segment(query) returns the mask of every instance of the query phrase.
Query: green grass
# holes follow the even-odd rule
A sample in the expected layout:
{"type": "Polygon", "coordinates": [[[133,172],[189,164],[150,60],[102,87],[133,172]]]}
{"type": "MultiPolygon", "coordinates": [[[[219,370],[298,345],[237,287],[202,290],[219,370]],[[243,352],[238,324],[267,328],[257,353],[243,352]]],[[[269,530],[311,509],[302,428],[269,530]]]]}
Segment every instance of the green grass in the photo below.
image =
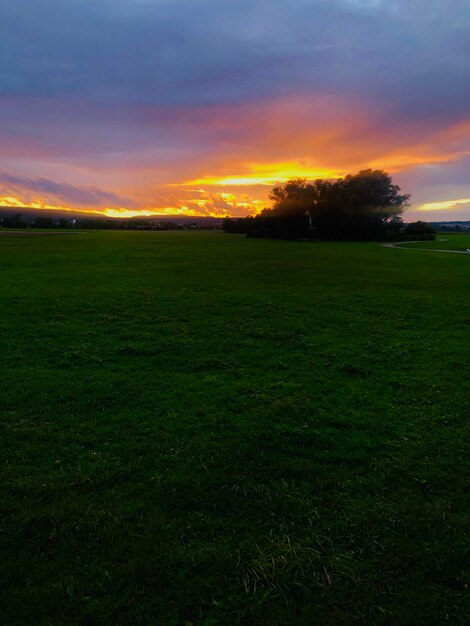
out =
{"type": "Polygon", "coordinates": [[[62,236],[0,239],[0,298],[2,470],[1,584],[0,623],[7,625],[251,625],[463,625],[469,623],[469,392],[470,264],[463,254],[435,254],[356,243],[318,244],[249,239],[221,233],[94,233],[62,236]]]}
{"type": "Polygon", "coordinates": [[[436,239],[433,241],[427,241],[407,242],[401,245],[409,247],[425,249],[437,249],[448,250],[465,251],[466,249],[470,249],[470,234],[441,233],[436,235],[436,239]]]}

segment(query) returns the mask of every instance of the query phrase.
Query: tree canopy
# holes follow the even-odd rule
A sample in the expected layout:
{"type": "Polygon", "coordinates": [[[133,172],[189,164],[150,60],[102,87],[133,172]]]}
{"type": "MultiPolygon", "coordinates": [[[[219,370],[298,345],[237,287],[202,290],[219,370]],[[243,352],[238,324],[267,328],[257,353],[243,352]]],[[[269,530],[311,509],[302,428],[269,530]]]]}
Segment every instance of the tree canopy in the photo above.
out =
{"type": "Polygon", "coordinates": [[[403,226],[400,216],[408,204],[410,196],[402,193],[398,185],[393,184],[391,176],[382,170],[367,169],[336,180],[316,180],[294,179],[274,187],[270,195],[272,202],[271,208],[265,210],[245,226],[247,230],[262,232],[271,236],[302,237],[332,239],[386,239],[403,226]]]}

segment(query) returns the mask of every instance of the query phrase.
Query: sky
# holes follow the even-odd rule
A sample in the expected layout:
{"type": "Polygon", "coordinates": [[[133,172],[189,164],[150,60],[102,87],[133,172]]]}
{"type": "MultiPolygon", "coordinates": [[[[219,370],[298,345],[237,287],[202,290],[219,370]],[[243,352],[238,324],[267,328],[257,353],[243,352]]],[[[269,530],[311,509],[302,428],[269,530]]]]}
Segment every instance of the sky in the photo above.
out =
{"type": "Polygon", "coordinates": [[[274,184],[293,178],[334,178],[369,167],[385,169],[412,199],[405,220],[470,220],[470,0],[187,0],[2,0],[0,10],[0,205],[45,207],[49,215],[54,207],[94,211],[110,216],[165,214],[212,215],[247,215],[269,206],[269,192],[274,184]]]}

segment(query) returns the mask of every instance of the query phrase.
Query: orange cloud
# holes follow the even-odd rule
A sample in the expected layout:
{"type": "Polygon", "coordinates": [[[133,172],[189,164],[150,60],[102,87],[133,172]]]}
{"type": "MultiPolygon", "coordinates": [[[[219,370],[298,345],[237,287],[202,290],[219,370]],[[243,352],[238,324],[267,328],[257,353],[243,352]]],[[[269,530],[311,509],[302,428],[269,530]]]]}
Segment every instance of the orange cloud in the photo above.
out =
{"type": "Polygon", "coordinates": [[[174,204],[167,206],[143,206],[133,209],[121,207],[77,208],[51,204],[37,200],[30,202],[14,196],[6,196],[0,197],[0,206],[22,209],[32,208],[47,211],[54,211],[89,214],[112,218],[159,217],[184,215],[191,216],[223,217],[238,212],[247,213],[262,209],[267,205],[265,201],[249,197],[244,194],[237,196],[231,193],[210,193],[203,190],[192,190],[198,197],[189,196],[179,201],[174,198],[174,204]]]}
{"type": "Polygon", "coordinates": [[[193,185],[230,186],[267,185],[271,186],[277,183],[284,182],[290,179],[299,178],[306,178],[310,179],[319,178],[336,178],[345,174],[338,170],[319,168],[321,167],[314,168],[294,162],[288,162],[284,163],[257,163],[246,165],[245,172],[226,176],[219,177],[215,176],[208,176],[183,183],[186,185],[193,185]]]}
{"type": "Polygon", "coordinates": [[[198,142],[202,132],[222,132],[225,128],[234,135],[222,151],[216,149],[214,155],[190,164],[192,177],[171,183],[175,187],[200,185],[210,187],[256,189],[257,198],[267,198],[267,190],[261,188],[294,178],[336,178],[368,167],[384,169],[394,174],[420,166],[455,161],[469,154],[470,122],[461,122],[444,128],[429,121],[420,123],[398,120],[395,125],[384,119],[380,112],[372,110],[362,103],[317,95],[309,98],[288,98],[269,103],[210,109],[211,118],[207,120],[199,111],[197,128],[191,128],[191,138],[198,142]]]}
{"type": "Polygon", "coordinates": [[[420,122],[395,119],[361,101],[325,94],[311,94],[261,102],[237,105],[155,109],[142,107],[125,111],[127,117],[142,121],[142,145],[136,145],[121,162],[114,151],[100,156],[100,162],[75,163],[73,155],[56,161],[53,153],[33,154],[36,176],[42,175],[41,166],[66,182],[62,195],[44,192],[20,187],[5,186],[0,190],[12,206],[41,208],[45,210],[81,210],[111,217],[124,217],[162,215],[241,215],[256,212],[269,205],[268,188],[291,178],[336,178],[367,167],[385,169],[395,174],[418,166],[451,162],[469,154],[470,120],[447,125],[430,120],[420,122]],[[90,201],[91,210],[85,209],[89,202],[87,196],[79,204],[67,187],[87,185],[92,183],[113,191],[101,193],[101,206],[90,201]],[[158,145],[156,131],[164,126],[172,140],[167,147],[158,145]]]}
{"type": "Polygon", "coordinates": [[[420,211],[429,211],[450,210],[457,209],[461,205],[470,205],[470,198],[463,198],[465,199],[460,199],[440,201],[437,202],[425,203],[415,208],[420,211]]]}
{"type": "Polygon", "coordinates": [[[93,209],[94,208],[88,209],[59,206],[39,201],[26,202],[17,197],[9,196],[0,197],[0,206],[16,208],[27,208],[40,209],[50,211],[68,212],[101,215],[112,217],[130,217],[143,214],[139,211],[135,211],[122,208],[120,209],[105,208],[93,209]]]}
{"type": "Polygon", "coordinates": [[[17,197],[9,196],[0,197],[0,206],[4,207],[21,208],[29,208],[49,210],[57,210],[71,212],[80,212],[101,214],[101,210],[92,210],[94,209],[87,210],[53,205],[48,203],[36,200],[36,201],[27,202],[17,197]]]}

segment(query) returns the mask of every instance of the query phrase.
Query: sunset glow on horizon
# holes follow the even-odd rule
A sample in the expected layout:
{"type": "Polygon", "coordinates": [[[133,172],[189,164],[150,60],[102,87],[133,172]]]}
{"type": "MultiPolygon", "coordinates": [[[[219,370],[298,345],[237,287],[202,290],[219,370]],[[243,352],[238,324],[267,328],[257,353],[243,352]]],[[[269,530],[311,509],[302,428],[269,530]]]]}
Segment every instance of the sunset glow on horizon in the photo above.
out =
{"type": "Polygon", "coordinates": [[[446,215],[451,219],[470,219],[470,204],[465,199],[470,197],[470,116],[469,57],[466,53],[465,27],[470,23],[469,9],[435,0],[362,3],[358,0],[272,2],[268,7],[259,1],[219,5],[203,0],[196,6],[186,0],[150,3],[110,0],[96,3],[80,0],[67,7],[56,0],[47,0],[39,5],[27,0],[27,12],[12,0],[6,0],[2,11],[4,47],[8,52],[1,63],[0,203],[6,207],[83,212],[110,217],[183,215],[234,216],[253,214],[269,206],[269,189],[292,178],[335,179],[366,168],[385,169],[413,200],[405,218],[446,215]],[[202,19],[204,9],[215,19],[202,19]]]}
{"type": "Polygon", "coordinates": [[[234,174],[220,177],[214,176],[206,176],[202,178],[186,182],[185,185],[234,186],[266,185],[271,187],[276,184],[285,182],[291,179],[335,179],[344,176],[345,172],[329,169],[311,168],[294,163],[276,163],[272,164],[264,163],[257,163],[247,167],[248,172],[243,174],[234,174]]]}
{"type": "MultiPolygon", "coordinates": [[[[131,210],[121,207],[116,208],[104,207],[97,209],[89,209],[50,205],[35,201],[27,203],[17,198],[11,197],[4,197],[0,199],[0,207],[35,209],[60,212],[81,213],[88,215],[93,215],[111,218],[159,217],[183,215],[195,217],[201,215],[198,211],[186,206],[176,207],[166,207],[155,209],[144,208],[131,210]]],[[[207,214],[213,217],[220,217],[220,214],[207,214]]]]}

